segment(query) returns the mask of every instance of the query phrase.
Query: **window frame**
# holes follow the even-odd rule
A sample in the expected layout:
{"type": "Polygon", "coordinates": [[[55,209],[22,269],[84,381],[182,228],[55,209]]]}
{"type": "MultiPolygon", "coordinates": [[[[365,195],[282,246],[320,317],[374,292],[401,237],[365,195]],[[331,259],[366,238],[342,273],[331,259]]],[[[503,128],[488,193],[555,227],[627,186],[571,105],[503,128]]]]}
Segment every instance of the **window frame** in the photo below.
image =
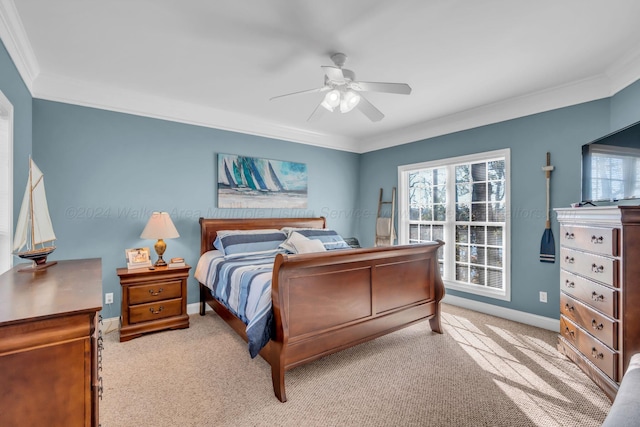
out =
{"type": "Polygon", "coordinates": [[[6,153],[7,170],[0,170],[0,176],[4,179],[0,179],[0,185],[3,187],[0,193],[0,203],[1,209],[7,209],[0,216],[0,220],[3,220],[0,226],[0,232],[6,231],[7,235],[3,237],[0,234],[0,274],[11,269],[13,262],[12,248],[13,240],[13,133],[14,111],[13,105],[0,90],[0,116],[1,126],[6,128],[0,130],[0,153],[4,156],[6,153]]]}
{"type": "Polygon", "coordinates": [[[409,244],[409,225],[410,221],[408,179],[410,173],[422,169],[443,168],[441,167],[453,168],[459,164],[479,162],[501,159],[505,160],[505,220],[503,228],[504,238],[503,257],[504,285],[503,289],[498,289],[462,283],[447,278],[447,272],[455,272],[455,244],[446,244],[450,236],[455,243],[455,227],[457,223],[455,217],[455,179],[451,179],[448,173],[446,186],[447,198],[447,214],[445,222],[437,222],[444,225],[445,241],[443,253],[443,281],[446,288],[505,301],[511,301],[511,243],[510,230],[511,226],[510,213],[510,191],[511,183],[510,148],[502,149],[417,163],[398,166],[398,207],[399,211],[398,226],[398,244],[409,244]]]}

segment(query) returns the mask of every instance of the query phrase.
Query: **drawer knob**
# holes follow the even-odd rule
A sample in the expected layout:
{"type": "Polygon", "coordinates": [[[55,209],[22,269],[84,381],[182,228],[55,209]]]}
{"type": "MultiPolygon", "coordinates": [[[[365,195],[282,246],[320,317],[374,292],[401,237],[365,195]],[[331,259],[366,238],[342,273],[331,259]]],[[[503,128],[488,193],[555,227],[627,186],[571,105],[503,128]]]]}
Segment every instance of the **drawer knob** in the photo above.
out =
{"type": "Polygon", "coordinates": [[[598,353],[597,349],[594,347],[592,347],[592,357],[596,358],[597,359],[603,359],[604,357],[603,353],[602,352],[598,353]]]}
{"type": "Polygon", "coordinates": [[[156,296],[160,294],[162,291],[163,293],[163,288],[158,288],[160,289],[156,292],[152,289],[149,290],[149,292],[152,296],[156,296]]]}
{"type": "Polygon", "coordinates": [[[569,288],[575,288],[575,283],[573,281],[569,281],[567,278],[565,281],[565,286],[569,288]]]}
{"type": "Polygon", "coordinates": [[[153,314],[158,314],[163,311],[164,307],[162,306],[160,306],[158,310],[156,310],[152,307],[148,310],[153,314]]]}
{"type": "Polygon", "coordinates": [[[603,302],[604,300],[604,295],[600,294],[599,296],[594,290],[591,295],[592,300],[598,302],[603,302]]]}
{"type": "Polygon", "coordinates": [[[570,328],[569,327],[565,327],[565,334],[569,335],[572,339],[573,339],[575,335],[575,331],[570,330],[570,328]]]}
{"type": "Polygon", "coordinates": [[[604,266],[600,265],[601,266],[597,266],[594,262],[594,264],[592,264],[592,272],[597,273],[603,273],[604,271],[604,266]]]}
{"type": "Polygon", "coordinates": [[[568,263],[573,264],[575,261],[573,257],[567,256],[565,258],[565,262],[568,263]]]}
{"type": "Polygon", "coordinates": [[[598,324],[595,319],[592,319],[592,320],[591,324],[593,329],[598,330],[602,330],[604,326],[603,325],[602,323],[598,324]]]}
{"type": "Polygon", "coordinates": [[[592,235],[591,240],[592,243],[595,244],[602,244],[604,241],[604,237],[602,236],[597,237],[594,235],[592,235]]]}
{"type": "Polygon", "coordinates": [[[575,238],[574,233],[566,232],[565,234],[565,238],[571,240],[569,239],[573,239],[575,238]]]}
{"type": "Polygon", "coordinates": [[[572,311],[571,312],[575,310],[575,307],[574,306],[570,306],[567,302],[565,305],[565,309],[568,311],[572,311]]]}

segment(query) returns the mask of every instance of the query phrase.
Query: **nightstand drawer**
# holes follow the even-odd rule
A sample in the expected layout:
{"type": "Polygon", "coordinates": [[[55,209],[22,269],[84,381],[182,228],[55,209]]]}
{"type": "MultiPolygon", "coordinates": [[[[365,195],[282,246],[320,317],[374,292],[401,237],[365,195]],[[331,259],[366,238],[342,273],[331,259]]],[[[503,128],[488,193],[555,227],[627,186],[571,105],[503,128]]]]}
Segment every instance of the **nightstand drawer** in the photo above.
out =
{"type": "Polygon", "coordinates": [[[618,287],[618,268],[619,260],[578,251],[562,247],[560,256],[561,268],[573,273],[581,275],[611,286],[618,287]]]}
{"type": "Polygon", "coordinates": [[[129,286],[129,303],[132,305],[177,298],[182,298],[182,284],[181,280],[173,280],[169,281],[159,281],[146,285],[129,286]]]}
{"type": "Polygon", "coordinates": [[[614,351],[563,316],[561,316],[560,323],[560,331],[561,335],[579,350],[587,359],[601,370],[608,376],[615,381],[619,380],[617,375],[618,353],[614,351]]]}
{"type": "Polygon", "coordinates": [[[573,248],[611,256],[617,256],[619,251],[619,245],[618,241],[619,229],[615,228],[587,227],[568,225],[561,225],[560,229],[561,241],[561,245],[573,248]]]}
{"type": "Polygon", "coordinates": [[[141,304],[129,307],[129,323],[133,324],[137,323],[150,321],[170,317],[177,316],[182,314],[182,298],[167,300],[151,303],[141,304]]]}
{"type": "Polygon", "coordinates": [[[561,314],[572,320],[612,349],[618,350],[618,323],[612,319],[563,293],[560,293],[560,304],[561,314]]]}
{"type": "Polygon", "coordinates": [[[601,312],[613,318],[617,318],[618,314],[618,291],[577,275],[561,270],[560,273],[560,283],[561,291],[566,293],[601,312]]]}

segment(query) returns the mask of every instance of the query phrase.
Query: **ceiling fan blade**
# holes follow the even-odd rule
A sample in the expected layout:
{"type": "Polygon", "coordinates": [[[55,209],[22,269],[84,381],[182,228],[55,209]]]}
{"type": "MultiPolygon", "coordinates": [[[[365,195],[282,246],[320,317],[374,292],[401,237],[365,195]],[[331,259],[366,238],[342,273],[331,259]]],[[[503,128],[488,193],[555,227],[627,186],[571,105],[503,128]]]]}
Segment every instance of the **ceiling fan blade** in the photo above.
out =
{"type": "Polygon", "coordinates": [[[382,120],[384,118],[384,114],[374,106],[365,98],[360,94],[360,100],[356,107],[357,108],[372,121],[375,122],[382,120]]]}
{"type": "Polygon", "coordinates": [[[321,66],[324,70],[325,74],[329,80],[336,82],[343,82],[345,81],[345,77],[341,68],[333,66],[321,66]]]}
{"type": "Polygon", "coordinates": [[[326,91],[332,88],[325,86],[319,88],[307,90],[300,91],[282,95],[272,97],[272,98],[269,99],[272,100],[279,98],[290,96],[305,94],[310,93],[316,93],[326,91]]]}
{"type": "Polygon", "coordinates": [[[325,109],[320,102],[307,120],[308,121],[310,122],[319,120],[328,110],[325,109]]]}
{"type": "Polygon", "coordinates": [[[352,82],[350,86],[354,89],[360,91],[382,92],[386,93],[403,94],[407,95],[411,93],[411,88],[408,84],[400,83],[367,82],[352,82]]]}

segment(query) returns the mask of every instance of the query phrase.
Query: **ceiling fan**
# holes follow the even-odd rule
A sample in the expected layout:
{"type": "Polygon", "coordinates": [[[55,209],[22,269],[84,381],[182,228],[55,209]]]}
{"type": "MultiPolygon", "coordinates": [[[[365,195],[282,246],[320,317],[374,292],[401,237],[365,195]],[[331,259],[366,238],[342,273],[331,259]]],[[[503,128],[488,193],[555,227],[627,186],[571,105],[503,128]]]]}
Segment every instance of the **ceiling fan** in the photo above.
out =
{"type": "Polygon", "coordinates": [[[324,85],[319,88],[301,91],[273,97],[269,100],[295,95],[322,92],[326,92],[325,97],[309,117],[308,121],[316,120],[328,111],[346,113],[356,108],[372,121],[380,121],[385,115],[366,99],[361,92],[380,92],[407,95],[411,93],[411,88],[408,84],[402,83],[368,82],[356,81],[355,73],[351,70],[343,68],[347,58],[344,53],[334,53],[330,57],[336,66],[322,66],[325,72],[324,85]]]}

